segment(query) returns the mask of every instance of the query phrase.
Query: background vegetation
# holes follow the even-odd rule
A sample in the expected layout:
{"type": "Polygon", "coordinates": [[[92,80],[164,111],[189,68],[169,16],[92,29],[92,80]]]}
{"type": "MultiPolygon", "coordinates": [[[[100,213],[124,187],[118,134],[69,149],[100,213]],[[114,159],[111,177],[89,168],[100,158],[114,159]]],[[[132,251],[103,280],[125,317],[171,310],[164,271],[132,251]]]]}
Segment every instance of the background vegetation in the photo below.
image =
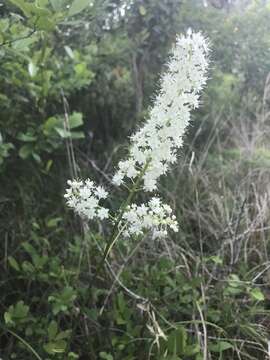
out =
{"type": "Polygon", "coordinates": [[[269,171],[270,161],[269,138],[270,56],[270,1],[135,0],[35,0],[9,0],[0,3],[0,228],[1,232],[0,285],[0,357],[5,360],[50,359],[163,360],[269,359],[270,322],[269,197],[269,171]],[[65,207],[63,195],[68,177],[90,176],[113,189],[110,178],[128,136],[144,116],[157,88],[156,82],[176,33],[185,31],[190,27],[203,32],[210,40],[212,49],[210,79],[180,158],[171,175],[162,181],[162,188],[179,218],[181,229],[177,236],[167,238],[165,242],[119,243],[111,253],[106,266],[97,273],[97,267],[101,260],[100,248],[106,245],[106,229],[101,227],[86,229],[65,207]]]}

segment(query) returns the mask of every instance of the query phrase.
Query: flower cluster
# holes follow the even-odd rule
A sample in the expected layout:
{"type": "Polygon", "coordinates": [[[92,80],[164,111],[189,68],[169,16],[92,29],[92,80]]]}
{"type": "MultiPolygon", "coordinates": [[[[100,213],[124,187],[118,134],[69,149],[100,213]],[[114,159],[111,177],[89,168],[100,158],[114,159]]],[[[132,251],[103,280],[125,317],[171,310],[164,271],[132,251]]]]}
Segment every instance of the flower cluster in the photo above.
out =
{"type": "Polygon", "coordinates": [[[134,235],[138,236],[144,234],[146,230],[151,232],[154,238],[161,238],[166,236],[168,228],[176,232],[178,231],[178,224],[174,215],[172,215],[172,210],[170,206],[162,203],[158,197],[154,197],[146,204],[139,205],[133,204],[128,206],[122,217],[121,227],[124,229],[123,234],[127,237],[134,235]]]}
{"type": "MultiPolygon", "coordinates": [[[[160,85],[160,90],[150,110],[148,119],[140,129],[131,136],[131,144],[128,159],[119,162],[118,169],[113,178],[113,182],[119,186],[127,179],[133,184],[133,189],[138,190],[138,186],[141,180],[145,191],[154,191],[157,187],[157,181],[161,175],[166,174],[172,164],[176,162],[178,149],[182,147],[185,131],[190,121],[190,111],[199,106],[199,94],[207,79],[206,73],[208,65],[208,43],[201,34],[189,31],[186,36],[179,36],[167,65],[167,70],[161,78],[160,85]]],[[[168,228],[177,233],[178,224],[170,206],[163,204],[158,197],[153,197],[147,203],[139,205],[133,204],[127,206],[113,222],[126,237],[141,235],[147,232],[151,232],[154,238],[161,238],[167,235],[168,228]]],[[[96,185],[89,179],[85,181],[68,181],[69,187],[65,195],[68,206],[72,208],[82,217],[89,220],[94,219],[103,219],[109,217],[109,210],[99,205],[100,200],[106,198],[108,194],[102,187],[96,185]]]]}
{"type": "Polygon", "coordinates": [[[118,170],[113,177],[113,182],[118,186],[122,184],[125,177],[133,181],[139,174],[144,169],[143,179],[145,191],[152,191],[156,189],[157,181],[160,176],[168,171],[170,165],[176,161],[177,150],[182,146],[184,133],[190,120],[190,110],[198,107],[199,101],[199,93],[205,84],[206,80],[208,45],[204,37],[199,33],[192,33],[191,31],[185,36],[179,36],[174,49],[167,65],[167,71],[161,78],[160,90],[159,94],[156,98],[153,106],[150,110],[149,118],[141,129],[138,130],[131,138],[131,146],[128,159],[124,161],[120,161],[118,170]]]}
{"type": "Polygon", "coordinates": [[[68,183],[69,187],[66,191],[65,197],[67,202],[67,205],[72,208],[83,218],[90,220],[99,218],[101,220],[108,218],[109,214],[109,210],[99,205],[99,200],[107,198],[108,194],[103,187],[95,185],[93,181],[88,179],[84,181],[73,181],[69,180],[68,183]]]}

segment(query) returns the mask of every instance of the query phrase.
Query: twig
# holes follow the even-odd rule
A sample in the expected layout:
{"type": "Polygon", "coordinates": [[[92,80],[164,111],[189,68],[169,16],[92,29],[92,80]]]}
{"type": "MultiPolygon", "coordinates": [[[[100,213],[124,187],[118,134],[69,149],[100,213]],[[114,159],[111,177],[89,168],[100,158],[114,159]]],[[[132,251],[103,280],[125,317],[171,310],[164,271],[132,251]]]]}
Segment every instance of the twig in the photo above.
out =
{"type": "Polygon", "coordinates": [[[117,280],[118,278],[118,281],[124,269],[129,261],[130,260],[141,245],[143,241],[144,241],[146,237],[143,237],[134,248],[129,255],[125,260],[120,269],[116,275],[114,279],[114,281],[104,301],[103,306],[102,306],[99,314],[101,315],[102,314],[107,303],[117,283],[118,283],[117,280]]]}
{"type": "MultiPolygon", "coordinates": [[[[116,282],[129,296],[133,298],[137,301],[140,301],[144,303],[148,303],[149,301],[149,300],[139,295],[138,295],[131,290],[126,287],[117,276],[117,275],[112,268],[109,262],[106,257],[105,262],[105,264],[116,282]]],[[[93,238],[100,252],[103,254],[103,251],[101,247],[93,235],[93,238]]]]}
{"type": "Polygon", "coordinates": [[[42,359],[32,346],[25,340],[20,336],[14,332],[12,330],[8,329],[0,324],[0,325],[4,330],[12,335],[23,344],[24,344],[27,349],[39,360],[43,360],[42,359]]]}
{"type": "Polygon", "coordinates": [[[26,39],[32,36],[37,30],[34,28],[33,30],[26,35],[12,40],[5,41],[0,44],[0,47],[7,45],[11,45],[13,43],[21,40],[26,39]]]}
{"type": "Polygon", "coordinates": [[[112,185],[116,187],[118,187],[115,185],[114,184],[110,178],[103,170],[98,167],[94,160],[91,159],[86,156],[88,155],[85,155],[79,148],[78,151],[80,154],[80,155],[84,157],[86,161],[90,163],[93,168],[107,180],[105,181],[107,181],[112,185]]]}
{"type": "MultiPolygon", "coordinates": [[[[73,138],[69,137],[66,140],[66,146],[70,171],[72,179],[76,178],[78,175],[77,170],[77,166],[76,164],[74,151],[72,139],[73,138]]],[[[64,111],[64,127],[65,131],[69,131],[70,133],[69,116],[69,107],[68,102],[64,94],[63,88],[62,90],[61,88],[61,93],[64,111]]]]}
{"type": "Polygon", "coordinates": [[[203,360],[208,360],[207,340],[207,330],[203,314],[200,306],[198,302],[196,300],[196,305],[199,312],[202,324],[204,336],[203,337],[204,344],[203,349],[203,360]]]}

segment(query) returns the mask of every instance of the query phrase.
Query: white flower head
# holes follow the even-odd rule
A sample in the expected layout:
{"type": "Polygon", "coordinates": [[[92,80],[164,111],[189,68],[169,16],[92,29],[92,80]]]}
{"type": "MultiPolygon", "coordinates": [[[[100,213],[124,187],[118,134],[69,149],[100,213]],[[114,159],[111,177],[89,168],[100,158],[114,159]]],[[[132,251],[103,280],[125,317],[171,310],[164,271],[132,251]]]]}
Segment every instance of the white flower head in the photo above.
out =
{"type": "Polygon", "coordinates": [[[183,136],[190,121],[190,113],[191,109],[197,108],[199,103],[199,93],[202,89],[207,79],[206,73],[208,66],[208,44],[205,38],[199,33],[194,33],[189,29],[186,36],[178,36],[170,58],[167,64],[167,70],[161,78],[160,85],[160,90],[149,113],[149,119],[145,122],[144,126],[131,136],[131,145],[128,159],[119,162],[118,169],[112,180],[116,185],[120,186],[123,182],[125,178],[133,181],[138,175],[140,171],[146,167],[143,177],[144,187],[144,191],[152,191],[156,189],[158,178],[167,172],[170,167],[177,159],[177,150],[183,145],[183,136]]]}
{"type": "Polygon", "coordinates": [[[84,180],[86,181],[68,180],[69,189],[68,187],[64,196],[67,202],[67,205],[75,211],[78,215],[87,220],[98,219],[102,220],[109,217],[109,210],[99,205],[99,200],[107,198],[108,194],[102,186],[97,186],[89,179],[84,180]]]}
{"type": "Polygon", "coordinates": [[[152,233],[153,238],[162,238],[166,236],[168,232],[168,228],[175,232],[179,231],[178,230],[178,224],[174,215],[172,215],[172,210],[169,205],[163,203],[158,197],[154,197],[149,200],[147,204],[137,205],[135,204],[129,205],[123,215],[123,219],[120,226],[124,228],[124,235],[127,237],[141,235],[149,231],[152,233]]]}
{"type": "Polygon", "coordinates": [[[102,186],[98,186],[94,191],[94,192],[98,199],[103,199],[107,198],[108,194],[107,190],[106,192],[105,190],[102,186]]]}

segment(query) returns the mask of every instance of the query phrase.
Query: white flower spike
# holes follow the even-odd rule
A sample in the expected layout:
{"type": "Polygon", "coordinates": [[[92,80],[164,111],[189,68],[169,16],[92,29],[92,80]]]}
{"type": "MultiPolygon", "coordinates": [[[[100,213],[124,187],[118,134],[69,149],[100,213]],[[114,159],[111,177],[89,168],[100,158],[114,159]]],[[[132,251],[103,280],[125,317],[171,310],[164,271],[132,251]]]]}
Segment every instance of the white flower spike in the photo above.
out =
{"type": "Polygon", "coordinates": [[[198,107],[199,101],[199,94],[206,82],[207,78],[206,73],[208,66],[208,44],[205,38],[199,33],[193,33],[190,29],[185,36],[181,36],[177,37],[176,44],[173,50],[167,66],[167,71],[161,78],[160,92],[150,110],[149,119],[145,122],[144,126],[132,135],[130,151],[128,159],[119,162],[118,169],[112,180],[116,185],[120,186],[126,178],[134,181],[140,172],[148,162],[146,170],[143,176],[144,188],[145,191],[152,191],[156,189],[158,178],[167,172],[171,164],[177,161],[177,150],[183,145],[183,137],[190,120],[190,111],[198,107]]]}

